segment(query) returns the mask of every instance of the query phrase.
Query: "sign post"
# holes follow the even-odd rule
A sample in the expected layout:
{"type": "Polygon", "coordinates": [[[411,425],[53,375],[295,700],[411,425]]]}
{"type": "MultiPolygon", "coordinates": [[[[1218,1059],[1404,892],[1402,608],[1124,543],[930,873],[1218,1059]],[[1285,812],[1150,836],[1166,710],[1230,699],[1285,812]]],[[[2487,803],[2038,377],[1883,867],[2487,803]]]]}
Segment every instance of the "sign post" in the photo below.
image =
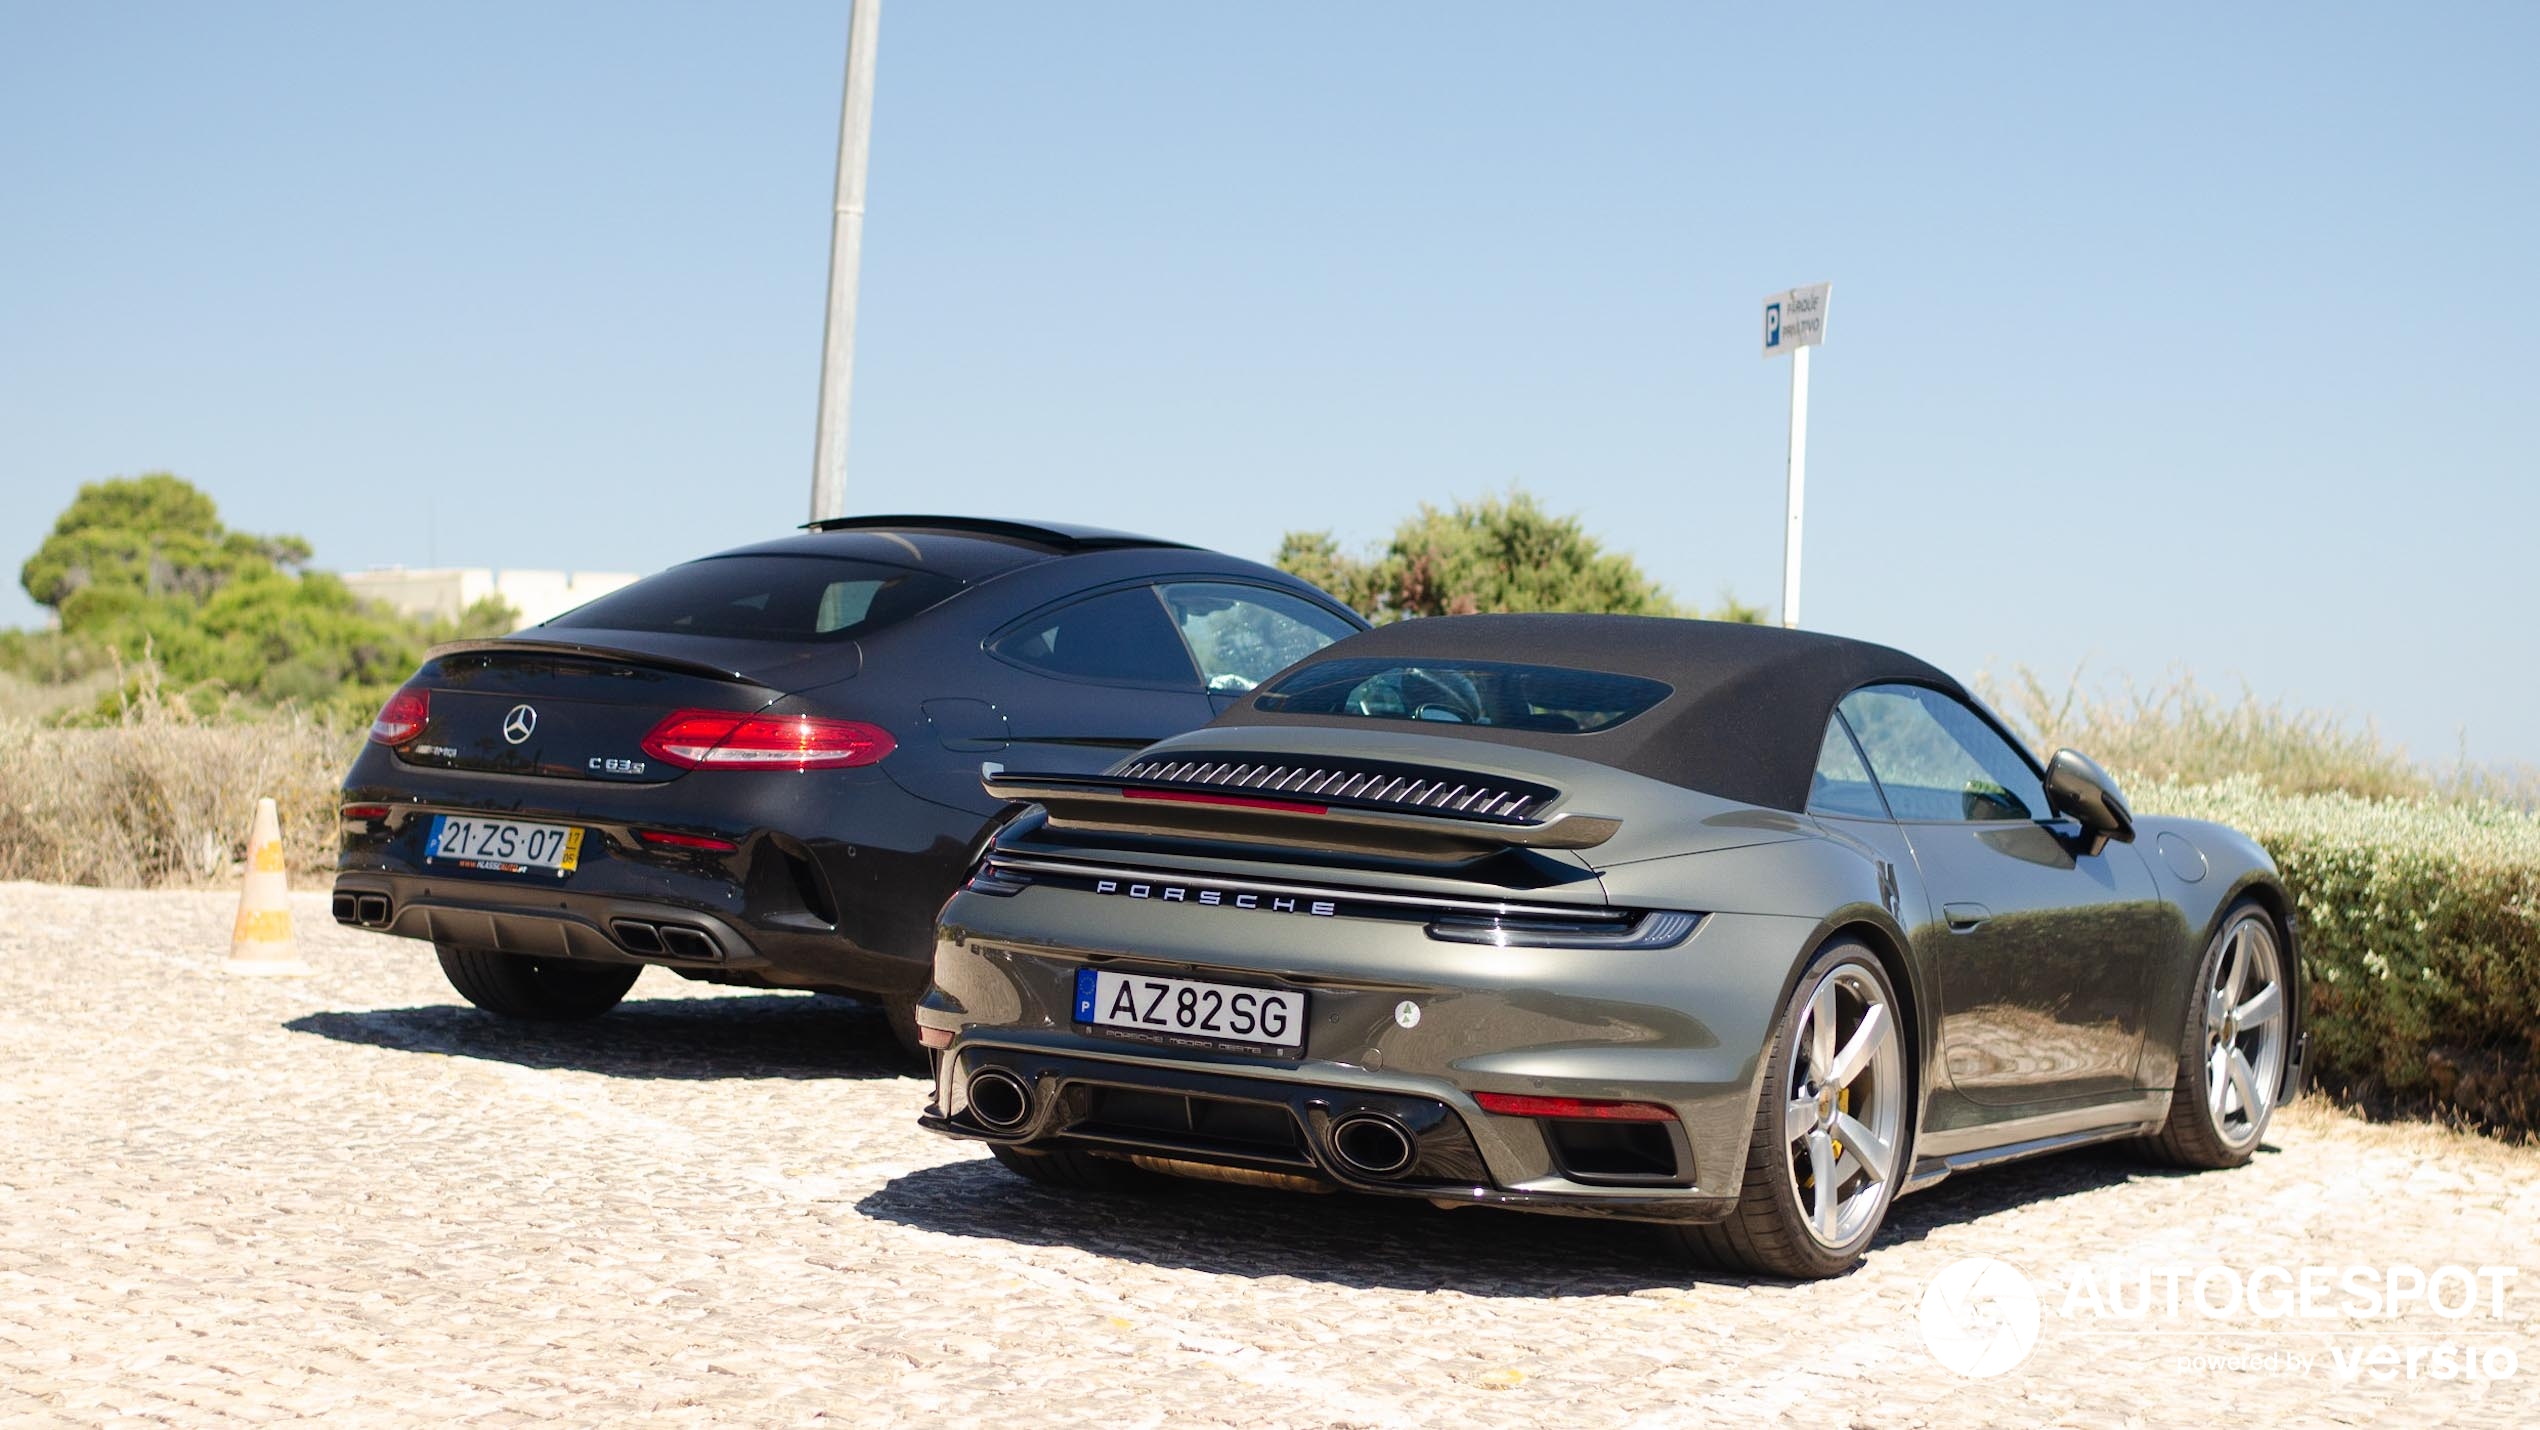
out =
{"type": "Polygon", "coordinates": [[[1805,480],[1807,393],[1810,348],[1823,343],[1831,283],[1817,283],[1770,296],[1764,302],[1762,354],[1767,359],[1787,353],[1793,358],[1787,476],[1785,555],[1780,623],[1788,629],[1798,626],[1800,618],[1800,588],[1805,480]]]}

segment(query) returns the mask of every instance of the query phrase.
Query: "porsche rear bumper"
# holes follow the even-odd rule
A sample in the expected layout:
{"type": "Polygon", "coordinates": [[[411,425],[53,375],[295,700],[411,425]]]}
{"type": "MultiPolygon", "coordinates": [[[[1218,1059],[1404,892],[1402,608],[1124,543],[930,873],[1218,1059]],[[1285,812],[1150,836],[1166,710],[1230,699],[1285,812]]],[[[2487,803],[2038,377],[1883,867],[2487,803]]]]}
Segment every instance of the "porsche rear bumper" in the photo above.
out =
{"type": "Polygon", "coordinates": [[[1746,1162],[1761,1061],[1795,956],[1814,932],[1808,920],[1710,915],[1682,945],[1639,951],[1478,946],[1433,940],[1418,922],[1283,918],[1029,888],[1004,896],[965,891],[945,907],[933,987],[917,1009],[920,1026],[944,1040],[925,1126],[945,1134],[1024,1147],[1056,1144],[1302,1176],[1358,1190],[1441,1201],[1675,1221],[1717,1220],[1733,1207],[1746,1162]],[[1305,1048],[1292,1058],[1097,1028],[1074,1021],[1075,972],[1087,966],[1301,991],[1308,1000],[1305,1048]],[[1491,1114],[1476,1098],[1491,1093],[1661,1104],[1674,1120],[1623,1125],[1491,1114]],[[1369,1175],[1337,1151],[1334,1129],[1358,1115],[1383,1117],[1410,1134],[1416,1154],[1393,1175],[1369,1175]],[[1010,1076],[1025,1088],[1029,1115],[1006,1125],[976,1115],[970,1085],[989,1071],[1010,1076]]]}
{"type": "MultiPolygon", "coordinates": [[[[1337,1068],[1316,1073],[1330,1081],[1242,1074],[1110,1057],[1071,1055],[972,1039],[938,1060],[937,1091],[921,1125],[947,1135],[1031,1148],[1065,1144],[1152,1163],[1179,1163],[1313,1180],[1351,1191],[1425,1199],[1444,1207],[1475,1206],[1693,1224],[1722,1219],[1737,1200],[1670,1183],[1680,1172],[1639,1178],[1630,1186],[1574,1180],[1555,1173],[1512,1187],[1498,1182],[1484,1161],[1472,1128],[1487,1118],[1466,1099],[1390,1089],[1383,1079],[1336,1077],[1337,1068]],[[1021,1124],[1001,1130],[984,1126],[966,1097],[971,1081],[983,1075],[1013,1075],[1032,1092],[1021,1124]],[[1397,1129],[1408,1140],[1409,1156],[1398,1169],[1374,1170],[1342,1151],[1349,1128],[1373,1123],[1397,1129]]],[[[1680,1127],[1647,1125],[1672,1146],[1676,1167],[1690,1170],[1680,1127]]]]}

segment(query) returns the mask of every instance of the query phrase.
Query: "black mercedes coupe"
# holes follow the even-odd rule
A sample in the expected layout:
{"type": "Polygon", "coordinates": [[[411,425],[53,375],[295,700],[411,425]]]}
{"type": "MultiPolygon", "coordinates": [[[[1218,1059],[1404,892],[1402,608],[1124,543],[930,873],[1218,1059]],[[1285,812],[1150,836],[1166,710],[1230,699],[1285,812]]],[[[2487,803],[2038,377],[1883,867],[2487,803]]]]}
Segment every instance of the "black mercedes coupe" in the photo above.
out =
{"type": "Polygon", "coordinates": [[[483,1009],[528,1020],[590,1019],[614,1007],[647,964],[707,982],[855,994],[881,1003],[904,1042],[915,1040],[910,1008],[928,982],[935,914],[975,862],[1007,802],[981,788],[983,764],[1095,772],[1157,739],[1200,726],[1280,669],[1364,625],[1314,587],[1256,563],[1161,540],[1078,527],[939,516],[875,516],[823,523],[804,533],[677,565],[517,635],[439,647],[382,709],[344,785],[333,915],[344,923],[433,942],[451,985],[483,1009]]]}

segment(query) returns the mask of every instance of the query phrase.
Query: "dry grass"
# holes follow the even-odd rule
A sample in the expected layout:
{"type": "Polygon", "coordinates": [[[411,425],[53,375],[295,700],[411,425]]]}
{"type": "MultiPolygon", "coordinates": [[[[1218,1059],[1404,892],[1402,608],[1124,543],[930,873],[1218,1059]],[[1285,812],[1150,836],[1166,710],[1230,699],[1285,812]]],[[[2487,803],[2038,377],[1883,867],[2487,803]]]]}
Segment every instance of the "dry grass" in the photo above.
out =
{"type": "Polygon", "coordinates": [[[2306,1096],[2276,1113],[2272,1125],[2365,1144],[2375,1149],[2433,1162],[2462,1159],[2526,1167],[2540,1174],[2540,1136],[2486,1134],[2456,1118],[2394,1115],[2359,1106],[2332,1096],[2306,1096]]]}
{"type": "Polygon", "coordinates": [[[6,670],[0,670],[0,721],[28,722],[53,719],[69,712],[92,708],[115,687],[115,675],[110,671],[94,671],[61,683],[32,680],[6,670]]]}
{"type": "Polygon", "coordinates": [[[1981,695],[2042,753],[2070,746],[2135,780],[2191,785],[2250,775],[2270,790],[2290,794],[2341,792],[2368,798],[2419,798],[2438,793],[2441,782],[2384,742],[2369,723],[2357,728],[2335,717],[2263,701],[2244,689],[2236,699],[2218,694],[2184,674],[2147,690],[2128,681],[2118,693],[2085,688],[2078,670],[2058,689],[2023,665],[2005,682],[1981,675],[1975,683],[1981,695]]]}
{"type": "Polygon", "coordinates": [[[2199,785],[2246,777],[2282,795],[2345,794],[2361,797],[2501,804],[2540,813],[2540,769],[2529,765],[2478,767],[2461,760],[2448,767],[2424,766],[2382,739],[2369,720],[2359,726],[2336,716],[2262,700],[2244,687],[2236,697],[2218,693],[2183,673],[2147,689],[2126,681],[2118,691],[2086,688],[2077,669],[2059,688],[2021,665],[2006,682],[1981,674],[1973,685],[2042,755],[2066,746],[2083,751],[2129,782],[2199,785]]]}
{"type": "Polygon", "coordinates": [[[289,868],[302,879],[334,868],[337,788],[362,735],[289,712],[198,718],[179,701],[161,699],[145,676],[139,697],[125,705],[119,723],[93,728],[55,728],[19,712],[0,713],[0,878],[121,887],[192,887],[233,877],[259,796],[275,797],[279,806],[289,868]]]}

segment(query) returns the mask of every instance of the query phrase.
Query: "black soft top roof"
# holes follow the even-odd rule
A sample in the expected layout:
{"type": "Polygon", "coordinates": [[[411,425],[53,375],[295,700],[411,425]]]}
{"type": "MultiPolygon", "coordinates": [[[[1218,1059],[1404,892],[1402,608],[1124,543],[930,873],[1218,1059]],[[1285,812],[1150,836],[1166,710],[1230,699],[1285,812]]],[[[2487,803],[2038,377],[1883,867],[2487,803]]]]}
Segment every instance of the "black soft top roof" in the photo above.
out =
{"type": "MultiPolygon", "coordinates": [[[[1921,684],[1967,699],[1959,683],[1930,664],[1888,647],[1818,633],[1722,622],[1608,615],[1531,614],[1448,617],[1402,621],[1342,640],[1299,663],[1298,669],[1334,660],[1376,658],[1422,661],[1496,661],[1610,672],[1664,681],[1675,692],[1650,711],[1609,729],[1580,734],[1440,723],[1419,725],[1422,732],[1519,745],[1590,760],[1744,803],[1795,811],[1804,808],[1827,723],[1841,698],[1863,685],[1887,682],[1921,684]]],[[[1252,696],[1214,722],[1220,726],[1309,724],[1365,727],[1362,717],[1261,711],[1252,696]]]]}

